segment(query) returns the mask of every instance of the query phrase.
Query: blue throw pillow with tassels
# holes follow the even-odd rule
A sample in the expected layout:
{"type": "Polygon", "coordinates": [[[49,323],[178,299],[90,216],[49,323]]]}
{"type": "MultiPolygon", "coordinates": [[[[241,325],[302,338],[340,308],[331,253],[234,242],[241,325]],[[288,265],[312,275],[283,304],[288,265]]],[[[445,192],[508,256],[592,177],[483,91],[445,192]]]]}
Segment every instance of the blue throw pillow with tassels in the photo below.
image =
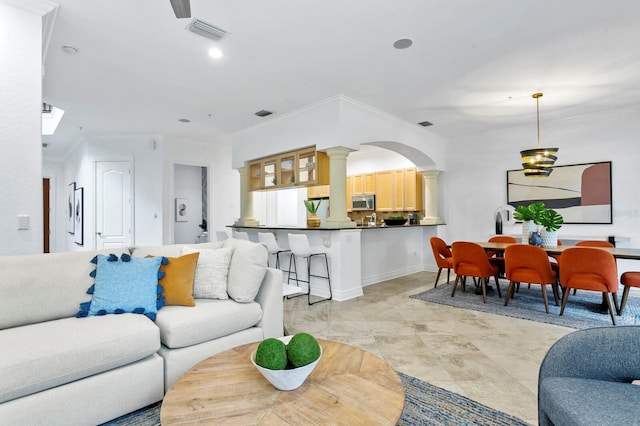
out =
{"type": "Polygon", "coordinates": [[[86,293],[93,294],[92,301],[80,304],[80,310],[75,316],[82,317],[100,315],[130,313],[143,314],[155,321],[157,312],[164,304],[164,298],[161,294],[163,290],[159,283],[165,273],[159,269],[161,263],[168,264],[168,259],[164,257],[144,258],[133,258],[125,253],[119,259],[116,255],[112,254],[108,256],[98,255],[91,261],[97,265],[90,275],[95,278],[95,284],[90,287],[86,293]]]}

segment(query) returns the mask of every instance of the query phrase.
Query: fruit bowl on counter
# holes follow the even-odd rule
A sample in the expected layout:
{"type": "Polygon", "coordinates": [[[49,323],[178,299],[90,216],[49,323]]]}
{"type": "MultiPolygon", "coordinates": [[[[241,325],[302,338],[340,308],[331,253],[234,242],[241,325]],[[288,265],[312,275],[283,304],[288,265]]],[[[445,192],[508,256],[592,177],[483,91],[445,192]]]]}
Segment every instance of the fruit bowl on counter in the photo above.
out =
{"type": "Polygon", "coordinates": [[[390,216],[389,218],[385,218],[384,221],[385,225],[390,226],[395,226],[404,225],[407,221],[407,219],[401,216],[390,216]]]}

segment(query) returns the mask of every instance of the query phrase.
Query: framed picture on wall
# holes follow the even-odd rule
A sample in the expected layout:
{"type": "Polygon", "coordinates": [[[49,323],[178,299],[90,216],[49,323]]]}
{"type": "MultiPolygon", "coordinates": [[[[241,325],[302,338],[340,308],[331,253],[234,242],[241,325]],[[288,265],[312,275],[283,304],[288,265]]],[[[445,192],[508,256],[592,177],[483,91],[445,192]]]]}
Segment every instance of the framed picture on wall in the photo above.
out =
{"type": "Polygon", "coordinates": [[[187,222],[187,216],[189,209],[189,204],[188,199],[184,198],[175,198],[175,222],[187,222]]]}
{"type": "Polygon", "coordinates": [[[84,211],[83,194],[83,188],[75,188],[75,203],[74,214],[75,230],[74,239],[75,243],[82,246],[83,244],[83,215],[84,211]]]}
{"type": "Polygon", "coordinates": [[[68,185],[67,194],[67,203],[66,207],[67,213],[67,229],[69,234],[73,235],[75,231],[75,182],[73,182],[68,185]]]}
{"type": "Polygon", "coordinates": [[[612,224],[612,182],[611,178],[612,162],[603,162],[558,166],[554,167],[553,172],[547,177],[541,178],[525,177],[522,169],[507,171],[507,188],[508,204],[514,207],[540,201],[548,208],[554,209],[563,216],[565,224],[612,224]]]}

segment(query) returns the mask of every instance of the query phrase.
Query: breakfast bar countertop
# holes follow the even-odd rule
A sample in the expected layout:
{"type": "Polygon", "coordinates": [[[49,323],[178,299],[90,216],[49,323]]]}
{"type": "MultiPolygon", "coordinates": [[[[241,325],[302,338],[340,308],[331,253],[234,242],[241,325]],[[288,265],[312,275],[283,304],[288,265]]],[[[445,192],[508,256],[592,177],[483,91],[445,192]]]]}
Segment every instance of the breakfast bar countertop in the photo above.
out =
{"type": "Polygon", "coordinates": [[[444,225],[444,223],[440,224],[431,224],[427,225],[415,224],[411,224],[388,226],[379,226],[371,227],[367,226],[347,227],[332,228],[326,227],[317,227],[313,228],[305,227],[281,226],[266,226],[262,225],[258,226],[247,226],[227,225],[227,227],[235,229],[253,229],[276,230],[285,230],[326,231],[350,230],[359,229],[365,230],[384,229],[396,229],[422,227],[430,227],[444,225]]]}

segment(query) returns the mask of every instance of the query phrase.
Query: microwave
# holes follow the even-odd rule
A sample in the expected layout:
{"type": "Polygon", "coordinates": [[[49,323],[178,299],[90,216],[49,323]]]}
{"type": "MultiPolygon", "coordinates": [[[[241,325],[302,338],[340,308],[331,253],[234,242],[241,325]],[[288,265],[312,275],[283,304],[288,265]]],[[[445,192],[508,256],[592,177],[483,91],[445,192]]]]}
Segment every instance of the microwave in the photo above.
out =
{"type": "Polygon", "coordinates": [[[358,195],[356,196],[352,196],[351,207],[353,211],[371,211],[375,210],[375,195],[358,195]]]}

